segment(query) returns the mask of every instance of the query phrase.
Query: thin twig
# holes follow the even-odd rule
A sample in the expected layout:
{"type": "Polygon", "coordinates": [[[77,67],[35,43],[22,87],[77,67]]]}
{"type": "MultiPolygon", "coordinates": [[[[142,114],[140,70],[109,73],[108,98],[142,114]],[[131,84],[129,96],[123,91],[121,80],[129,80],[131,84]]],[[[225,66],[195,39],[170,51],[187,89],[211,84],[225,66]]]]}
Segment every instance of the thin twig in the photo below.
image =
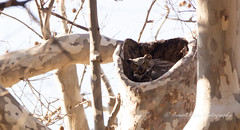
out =
{"type": "Polygon", "coordinates": [[[197,10],[196,9],[196,7],[194,5],[195,5],[195,1],[191,2],[193,1],[192,0],[188,0],[188,2],[192,5],[193,9],[197,10]],[[192,3],[194,2],[194,4],[192,3]]]}
{"type": "Polygon", "coordinates": [[[175,14],[175,16],[178,18],[169,18],[168,16],[168,19],[172,20],[176,20],[182,22],[191,22],[195,23],[197,21],[193,21],[191,16],[191,18],[188,19],[190,20],[185,20],[181,19],[179,15],[181,12],[177,10],[173,7],[173,3],[172,5],[170,1],[169,0],[170,4],[168,5],[171,5],[172,9],[175,14]]]}
{"type": "Polygon", "coordinates": [[[34,15],[34,13],[33,15],[31,11],[29,11],[31,10],[26,7],[24,7],[28,14],[29,14],[30,18],[34,19],[32,20],[34,21],[38,24],[40,24],[40,23],[34,15]]]}
{"type": "Polygon", "coordinates": [[[43,37],[29,26],[27,24],[20,20],[15,17],[12,16],[2,12],[1,10],[0,13],[1,14],[2,14],[6,16],[16,20],[24,25],[36,34],[42,39],[43,37]]]}
{"type": "Polygon", "coordinates": [[[3,9],[9,7],[16,6],[20,6],[24,7],[26,3],[30,1],[30,0],[23,1],[19,2],[15,0],[11,0],[1,3],[0,4],[0,9],[3,9]]]}
{"type": "Polygon", "coordinates": [[[169,7],[167,6],[167,2],[166,5],[165,4],[167,12],[164,18],[157,31],[155,36],[155,40],[157,40],[157,39],[159,32],[161,29],[163,25],[167,19],[169,15],[170,11],[169,7]]]}
{"type": "Polygon", "coordinates": [[[151,2],[153,3],[151,4],[149,9],[150,10],[148,10],[146,18],[143,26],[141,31],[139,35],[138,42],[139,43],[143,32],[145,28],[147,23],[148,23],[148,18],[150,13],[153,6],[156,1],[157,0],[155,0],[151,2]]]}
{"type": "Polygon", "coordinates": [[[190,19],[186,20],[185,20],[178,18],[167,18],[170,20],[175,20],[179,21],[184,22],[196,23],[197,21],[192,20],[192,16],[190,19]]]}
{"type": "MultiPolygon", "coordinates": [[[[76,21],[77,17],[82,9],[83,8],[84,0],[81,4],[81,5],[73,21],[73,23],[76,21]]],[[[73,24],[71,24],[68,32],[69,34],[71,32],[73,24]]]]}
{"type": "Polygon", "coordinates": [[[73,25],[86,31],[90,30],[89,29],[83,26],[76,24],[73,22],[65,18],[60,15],[53,12],[51,12],[51,14],[63,20],[64,20],[73,25]]]}
{"type": "Polygon", "coordinates": [[[79,88],[81,91],[80,87],[81,88],[84,77],[85,73],[86,73],[86,69],[87,65],[85,63],[84,65],[83,72],[82,73],[79,85],[79,88]]]}
{"type": "Polygon", "coordinates": [[[43,26],[42,17],[40,9],[40,5],[38,4],[37,0],[35,0],[36,5],[38,9],[39,18],[40,20],[40,26],[42,29],[43,26]]]}
{"type": "Polygon", "coordinates": [[[86,108],[87,107],[92,107],[91,102],[91,100],[84,100],[86,101],[82,101],[76,104],[74,107],[79,107],[80,105],[87,104],[86,108]]]}
{"type": "MultiPolygon", "coordinates": [[[[18,99],[20,101],[23,108],[29,111],[22,100],[21,97],[16,94],[15,90],[11,87],[11,89],[13,93],[18,99]]],[[[23,94],[22,92],[21,96],[23,94]]],[[[18,94],[19,94],[19,93],[18,92],[18,94]]],[[[33,103],[32,102],[32,104],[33,104],[33,103]]]]}
{"type": "Polygon", "coordinates": [[[47,103],[49,101],[39,92],[32,86],[31,82],[27,79],[26,80],[33,94],[38,100],[41,104],[42,105],[46,108],[48,109],[48,107],[43,103],[39,97],[42,96],[47,103]],[[36,92],[39,96],[38,97],[35,93],[36,92]],[[34,92],[34,91],[35,91],[35,92],[34,92]]]}
{"type": "Polygon", "coordinates": [[[53,76],[53,74],[51,73],[46,73],[44,76],[40,77],[33,78],[31,79],[27,79],[30,81],[35,81],[47,79],[51,79],[47,77],[53,76]]]}
{"type": "Polygon", "coordinates": [[[175,12],[182,13],[195,13],[197,11],[195,10],[179,10],[181,11],[177,11],[175,12]]]}

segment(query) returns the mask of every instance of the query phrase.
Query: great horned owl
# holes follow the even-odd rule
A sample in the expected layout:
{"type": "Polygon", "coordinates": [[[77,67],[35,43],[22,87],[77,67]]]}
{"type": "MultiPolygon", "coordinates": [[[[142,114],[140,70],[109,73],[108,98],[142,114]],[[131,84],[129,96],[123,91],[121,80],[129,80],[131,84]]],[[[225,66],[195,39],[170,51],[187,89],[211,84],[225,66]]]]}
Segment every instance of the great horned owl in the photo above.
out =
{"type": "Polygon", "coordinates": [[[132,76],[134,81],[141,82],[151,81],[152,79],[152,68],[154,64],[153,64],[152,60],[152,56],[149,54],[147,54],[142,57],[137,58],[133,59],[129,59],[128,62],[132,70],[132,76]]]}
{"type": "Polygon", "coordinates": [[[128,62],[132,71],[131,74],[132,80],[134,81],[141,82],[145,82],[149,81],[154,80],[161,76],[169,70],[174,64],[174,63],[169,61],[158,59],[152,59],[152,56],[149,54],[147,54],[143,56],[145,57],[141,57],[133,59],[129,59],[128,62]]]}
{"type": "Polygon", "coordinates": [[[152,69],[152,80],[154,80],[158,78],[167,72],[175,63],[169,61],[158,59],[153,59],[152,61],[154,65],[154,67],[152,69]]]}

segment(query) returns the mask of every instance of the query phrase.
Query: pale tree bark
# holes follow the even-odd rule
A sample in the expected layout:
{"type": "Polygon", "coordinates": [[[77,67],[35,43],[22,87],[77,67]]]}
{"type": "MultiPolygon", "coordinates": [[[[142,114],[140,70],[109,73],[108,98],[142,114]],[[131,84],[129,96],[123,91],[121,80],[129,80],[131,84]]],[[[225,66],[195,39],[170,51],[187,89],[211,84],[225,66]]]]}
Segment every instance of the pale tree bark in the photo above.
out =
{"type": "MultiPolygon", "coordinates": [[[[89,64],[89,48],[90,40],[88,34],[70,34],[67,35],[55,37],[49,40],[42,44],[29,49],[14,51],[0,56],[0,75],[1,73],[0,82],[5,87],[9,87],[15,84],[21,80],[45,73],[52,70],[57,69],[70,64],[74,64],[78,63],[83,64],[89,64]]],[[[113,61],[112,55],[117,44],[123,42],[116,40],[112,39],[102,36],[101,40],[100,51],[102,63],[108,63],[113,61]]]]}
{"type": "MultiPolygon", "coordinates": [[[[122,100],[122,104],[119,115],[120,119],[118,124],[122,129],[135,128],[149,128],[145,125],[141,126],[140,124],[143,123],[152,124],[150,123],[158,124],[160,120],[161,126],[171,127],[172,122],[174,124],[174,128],[181,128],[184,126],[176,126],[176,123],[183,124],[188,120],[187,116],[185,121],[181,119],[173,120],[173,117],[164,118],[164,113],[168,113],[168,109],[159,108],[159,104],[165,108],[175,108],[170,112],[181,111],[181,113],[191,112],[192,108],[191,105],[194,104],[195,90],[193,87],[194,81],[194,71],[196,63],[192,57],[194,57],[194,45],[193,47],[189,44],[190,51],[183,59],[179,61],[171,71],[155,81],[143,83],[138,83],[130,81],[123,74],[121,67],[122,54],[120,49],[122,41],[113,40],[102,36],[101,40],[100,51],[103,63],[107,63],[112,61],[112,53],[116,45],[119,45],[114,56],[115,63],[120,69],[119,74],[122,79],[120,79],[124,84],[125,93],[121,93],[122,100]],[[155,113],[151,114],[151,112],[154,108],[159,109],[160,113],[155,113]],[[180,94],[175,94],[175,89],[180,91],[180,94]],[[156,96],[155,99],[147,96],[156,96]],[[141,102],[141,97],[146,98],[141,102]],[[178,76],[184,73],[185,76],[178,76]],[[163,122],[158,118],[163,118],[163,122]],[[146,106],[147,110],[143,110],[146,106]],[[181,110],[182,106],[185,109],[181,110]],[[139,93],[135,94],[135,92],[141,92],[139,93]],[[142,90],[145,93],[141,93],[142,90]],[[145,105],[139,105],[142,103],[145,105]],[[165,96],[161,97],[165,94],[165,96]]],[[[28,78],[55,69],[71,64],[80,63],[89,63],[89,45],[89,35],[76,34],[62,36],[56,37],[39,46],[32,48],[9,53],[0,57],[1,65],[1,82],[12,85],[14,84],[12,80],[16,83],[25,77],[28,78]]]]}
{"type": "MultiPolygon", "coordinates": [[[[77,114],[84,115],[83,112],[79,90],[77,86],[76,69],[74,66],[68,66],[76,63],[89,64],[92,66],[92,75],[91,79],[93,88],[93,102],[95,121],[95,129],[104,129],[102,108],[100,80],[100,62],[105,63],[112,62],[112,55],[114,50],[118,43],[122,43],[122,41],[114,40],[100,35],[97,19],[97,13],[96,0],[90,0],[90,35],[78,34],[65,35],[51,38],[50,28],[49,23],[45,23],[42,28],[44,39],[50,39],[41,45],[28,49],[13,52],[0,56],[0,82],[6,87],[10,86],[24,79],[47,72],[54,69],[59,69],[58,74],[65,100],[65,108],[72,119],[68,120],[69,124],[75,124],[75,126],[70,126],[70,128],[77,129],[79,128],[76,123],[79,119],[77,114]],[[90,40],[93,46],[89,49],[90,40]],[[73,72],[71,76],[69,76],[69,72],[73,72]],[[75,112],[79,110],[79,114],[75,112]],[[89,59],[89,54],[91,51],[90,57],[89,59]],[[68,78],[75,78],[72,80],[68,78]]],[[[125,46],[123,45],[119,45],[115,53],[115,62],[120,79],[123,84],[122,103],[119,96],[115,108],[111,116],[112,120],[109,120],[109,127],[112,127],[113,121],[118,112],[120,103],[121,103],[121,107],[119,115],[120,119],[118,123],[118,129],[182,129],[188,120],[193,109],[195,101],[195,78],[196,60],[195,53],[196,47],[194,43],[188,45],[190,50],[184,58],[177,62],[171,70],[161,77],[153,81],[143,83],[130,81],[124,74],[121,60],[124,60],[123,53],[120,48],[125,46]],[[179,118],[179,114],[187,114],[185,118],[179,118]]],[[[47,16],[45,22],[49,20],[51,10],[51,5],[49,9],[45,10],[41,7],[42,11],[46,12],[47,16]]],[[[235,93],[235,100],[239,99],[238,95],[235,93]]],[[[86,122],[84,118],[79,124],[86,122]]],[[[49,4],[53,5],[53,0],[51,0],[49,4]]],[[[88,129],[86,124],[83,129],[88,129]]]]}
{"type": "Polygon", "coordinates": [[[43,23],[40,25],[42,25],[41,29],[43,36],[44,39],[46,40],[50,39],[51,35],[50,26],[50,19],[51,13],[53,6],[55,0],[51,0],[47,8],[46,7],[46,11],[42,12],[40,17],[44,18],[43,19],[43,23]]]}
{"type": "MultiPolygon", "coordinates": [[[[60,9],[61,13],[64,18],[67,18],[65,10],[65,0],[60,0],[60,9]]],[[[67,23],[67,21],[62,20],[63,28],[65,33],[67,34],[69,31],[67,23]]]]}
{"type": "MultiPolygon", "coordinates": [[[[30,113],[23,108],[22,107],[10,93],[0,84],[0,92],[1,108],[0,106],[1,115],[0,128],[3,130],[14,129],[18,130],[29,129],[34,129],[38,130],[43,129],[49,129],[41,123],[30,113]]],[[[50,14],[49,12],[47,16],[46,14],[46,18],[44,23],[41,29],[42,29],[44,38],[47,39],[52,35],[50,35],[49,22],[50,14]]],[[[48,9],[49,7],[50,13],[54,2],[54,0],[51,0],[48,9]]],[[[1,65],[1,70],[2,70],[6,67],[3,65],[1,65]]],[[[2,78],[2,73],[0,77],[2,78]]]]}
{"type": "MultiPolygon", "coordinates": [[[[107,77],[101,67],[101,78],[107,92],[108,96],[108,105],[106,109],[106,111],[103,106],[103,111],[104,111],[107,113],[104,115],[109,117],[108,121],[109,120],[108,122],[111,122],[106,126],[109,128],[111,128],[114,123],[117,124],[117,116],[116,118],[117,112],[114,112],[115,110],[114,110],[115,108],[118,109],[117,106],[119,105],[117,104],[121,104],[117,101],[120,100],[120,96],[119,99],[117,98],[118,96],[116,98],[112,90],[112,88],[107,77]]],[[[119,106],[120,108],[120,105],[119,106]]],[[[120,110],[117,110],[118,111],[120,110]]]]}
{"type": "Polygon", "coordinates": [[[197,89],[196,106],[193,115],[188,123],[185,128],[186,130],[190,130],[194,129],[198,130],[205,129],[217,130],[230,129],[230,130],[235,129],[235,130],[240,129],[239,125],[240,121],[240,102],[239,89],[240,81],[239,83],[240,67],[240,59],[239,61],[240,54],[239,50],[240,46],[239,42],[240,38],[238,33],[240,28],[239,26],[240,14],[238,7],[240,6],[240,0],[233,1],[215,0],[207,1],[209,0],[198,0],[198,38],[198,74],[197,89]]]}
{"type": "MultiPolygon", "coordinates": [[[[128,129],[138,129],[136,130],[151,129],[167,130],[170,129],[177,130],[182,129],[188,121],[192,112],[194,108],[195,100],[196,71],[196,40],[188,45],[189,51],[183,58],[176,62],[174,66],[163,75],[157,79],[147,82],[135,82],[131,80],[125,75],[124,70],[124,66],[126,66],[126,55],[125,51],[129,50],[129,53],[136,50],[131,49],[124,49],[127,44],[127,39],[123,44],[119,44],[116,49],[113,56],[114,61],[118,75],[120,82],[121,80],[122,85],[118,86],[122,89],[121,92],[121,100],[122,100],[118,117],[118,125],[117,129],[127,130],[128,129]]],[[[138,48],[138,44],[135,45],[134,48],[138,48]]],[[[146,43],[144,44],[148,46],[150,44],[146,43]]]]}
{"type": "MultiPolygon", "coordinates": [[[[67,115],[64,118],[65,125],[65,129],[70,130],[79,130],[83,129],[84,130],[88,130],[89,128],[86,117],[84,112],[84,108],[82,102],[81,96],[80,94],[81,86],[78,85],[78,79],[76,65],[72,65],[64,66],[63,68],[59,68],[57,72],[56,73],[61,89],[60,93],[62,101],[62,106],[61,104],[62,112],[62,113],[67,115]]],[[[65,11],[65,0],[61,0],[60,3],[60,9],[61,13],[64,18],[67,18],[65,11]]],[[[66,21],[62,20],[64,32],[67,33],[69,32],[68,26],[66,21]]]]}
{"type": "MultiPolygon", "coordinates": [[[[69,34],[71,35],[66,35],[53,38],[38,46],[24,50],[17,51],[8,53],[4,55],[0,56],[0,75],[1,83],[3,83],[5,87],[9,87],[9,86],[13,85],[21,80],[25,79],[41,74],[45,73],[51,70],[57,69],[67,65],[79,63],[84,64],[89,64],[89,34],[69,34]]],[[[100,52],[102,56],[102,63],[107,63],[112,62],[112,55],[117,44],[123,42],[117,40],[111,39],[102,35],[100,48],[101,48],[100,52]]]]}
{"type": "Polygon", "coordinates": [[[112,90],[112,88],[107,77],[101,67],[101,78],[104,85],[107,91],[107,93],[109,97],[107,110],[109,114],[109,116],[112,111],[115,103],[114,94],[112,90]]]}
{"type": "Polygon", "coordinates": [[[120,94],[118,94],[115,99],[115,104],[112,110],[110,115],[109,116],[108,120],[107,129],[112,130],[110,129],[114,128],[115,124],[114,124],[116,120],[117,115],[120,109],[121,99],[120,94]]]}
{"type": "Polygon", "coordinates": [[[91,80],[92,94],[93,100],[92,105],[93,109],[94,121],[94,128],[97,130],[103,130],[104,128],[103,112],[102,103],[101,83],[101,78],[100,76],[101,72],[100,63],[102,59],[101,60],[100,47],[101,37],[100,35],[98,22],[97,11],[97,1],[95,0],[90,0],[89,3],[90,15],[89,13],[90,21],[90,27],[89,31],[90,35],[90,57],[91,75],[91,80]]]}
{"type": "Polygon", "coordinates": [[[73,130],[87,130],[89,129],[84,110],[80,93],[80,88],[78,84],[78,77],[76,71],[77,71],[76,66],[77,65],[70,65],[58,70],[58,71],[56,74],[61,85],[62,90],[61,91],[63,97],[62,98],[64,103],[62,106],[62,107],[65,113],[66,111],[67,116],[65,117],[66,129],[73,130]]]}
{"type": "Polygon", "coordinates": [[[9,92],[8,90],[7,90],[0,84],[0,107],[1,118],[0,123],[0,129],[3,130],[17,130],[30,129],[39,130],[43,129],[47,130],[48,128],[45,126],[34,117],[33,116],[33,115],[24,109],[9,92]]]}

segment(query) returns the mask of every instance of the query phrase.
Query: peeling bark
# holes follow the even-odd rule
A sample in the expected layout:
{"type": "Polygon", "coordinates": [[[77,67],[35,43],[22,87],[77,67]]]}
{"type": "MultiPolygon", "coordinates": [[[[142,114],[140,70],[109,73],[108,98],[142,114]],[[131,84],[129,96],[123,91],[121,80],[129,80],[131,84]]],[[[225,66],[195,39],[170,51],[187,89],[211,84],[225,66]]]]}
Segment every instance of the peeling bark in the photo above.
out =
{"type": "Polygon", "coordinates": [[[62,106],[63,110],[67,115],[65,118],[66,128],[70,129],[71,130],[87,130],[89,129],[88,125],[84,111],[83,104],[81,104],[82,100],[81,98],[80,91],[78,84],[78,79],[76,65],[70,65],[63,68],[59,69],[57,73],[56,74],[58,79],[61,86],[61,90],[60,94],[62,94],[63,103],[62,106]]]}
{"type": "MultiPolygon", "coordinates": [[[[63,113],[67,115],[64,118],[65,125],[65,129],[70,130],[79,130],[83,129],[84,130],[88,130],[89,128],[85,113],[84,112],[84,108],[82,102],[81,96],[80,94],[81,86],[78,85],[78,79],[76,65],[69,65],[58,69],[56,73],[61,89],[60,93],[62,101],[62,106],[61,104],[62,112],[63,113]]],[[[67,18],[65,11],[65,0],[61,0],[60,3],[60,9],[61,13],[64,18],[67,18]]],[[[63,28],[65,33],[68,33],[69,31],[66,21],[62,20],[63,28]]]]}
{"type": "Polygon", "coordinates": [[[41,123],[31,114],[23,108],[21,106],[11,94],[0,84],[0,114],[1,112],[0,129],[3,130],[18,130],[29,129],[40,130],[42,129],[47,130],[48,128],[41,123]]]}
{"type": "MultiPolygon", "coordinates": [[[[67,35],[55,37],[49,40],[38,46],[31,48],[23,50],[14,51],[0,56],[0,83],[2,83],[4,87],[9,87],[15,84],[21,80],[25,79],[41,74],[45,73],[52,70],[57,69],[70,64],[74,64],[78,63],[83,64],[89,64],[89,45],[90,40],[88,34],[70,34],[67,35]]],[[[114,51],[117,44],[123,42],[121,41],[112,39],[102,36],[101,40],[100,51],[102,63],[107,63],[112,62],[112,55],[114,51]]]]}
{"type": "MultiPolygon", "coordinates": [[[[135,51],[130,48],[126,48],[126,40],[124,44],[119,44],[116,49],[113,56],[114,61],[118,75],[119,79],[122,83],[121,92],[122,101],[120,109],[118,116],[119,117],[118,124],[118,129],[161,129],[182,129],[189,119],[193,110],[195,102],[196,69],[196,41],[187,44],[188,48],[188,53],[184,56],[180,57],[180,59],[176,60],[174,66],[164,74],[158,78],[154,80],[146,82],[135,82],[129,79],[124,72],[124,67],[125,61],[129,58],[129,54],[136,57],[135,52],[141,56],[141,51],[146,52],[139,46],[145,46],[144,44],[136,45],[135,49],[136,48],[140,47],[140,51],[135,51]]],[[[146,43],[150,49],[148,53],[152,54],[154,56],[159,54],[156,53],[162,52],[156,50],[155,54],[153,50],[156,49],[156,45],[152,44],[150,45],[146,43]]],[[[179,50],[173,53],[173,55],[168,58],[175,60],[174,56],[175,57],[182,52],[179,50]]],[[[167,52],[165,49],[165,54],[161,55],[164,57],[167,52]]],[[[178,45],[178,42],[175,44],[178,45]]],[[[181,47],[184,49],[184,46],[181,47]]],[[[170,50],[174,48],[170,48],[170,50]]]]}
{"type": "Polygon", "coordinates": [[[240,90],[239,88],[240,84],[239,80],[240,70],[240,59],[239,61],[240,54],[239,50],[240,46],[239,42],[240,38],[238,33],[240,28],[239,24],[240,16],[239,10],[240,2],[239,0],[234,1],[214,0],[209,1],[205,0],[198,0],[198,44],[198,74],[197,89],[196,106],[193,115],[188,123],[185,128],[186,130],[190,130],[194,129],[199,130],[204,129],[219,130],[230,129],[239,130],[240,116],[240,107],[238,95],[240,90]]]}
{"type": "Polygon", "coordinates": [[[97,0],[90,0],[89,3],[90,15],[89,13],[90,23],[90,27],[89,31],[90,37],[90,56],[91,76],[91,80],[92,94],[93,100],[92,105],[93,109],[94,121],[94,129],[97,130],[102,130],[105,128],[104,125],[103,114],[102,101],[101,82],[101,78],[100,76],[101,72],[100,63],[102,59],[100,52],[100,48],[101,38],[99,30],[98,20],[97,13],[97,0]]]}

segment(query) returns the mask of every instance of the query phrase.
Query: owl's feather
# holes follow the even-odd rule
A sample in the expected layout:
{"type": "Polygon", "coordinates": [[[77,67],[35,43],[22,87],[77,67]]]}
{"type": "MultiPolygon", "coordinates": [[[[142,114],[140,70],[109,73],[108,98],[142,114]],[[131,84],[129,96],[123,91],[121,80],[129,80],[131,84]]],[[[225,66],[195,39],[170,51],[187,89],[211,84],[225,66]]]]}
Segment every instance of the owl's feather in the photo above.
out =
{"type": "Polygon", "coordinates": [[[136,81],[140,82],[140,81],[144,82],[145,81],[149,81],[151,80],[152,66],[153,68],[152,56],[150,54],[146,54],[146,55],[143,56],[145,57],[141,57],[133,59],[129,59],[128,62],[129,63],[132,70],[133,76],[133,80],[136,81]]]}
{"type": "Polygon", "coordinates": [[[145,82],[150,81],[156,79],[161,76],[169,70],[174,64],[175,63],[164,60],[156,59],[152,59],[152,56],[149,54],[147,54],[142,57],[140,57],[133,59],[129,59],[128,62],[131,68],[132,72],[132,80],[139,82],[145,82]]]}

